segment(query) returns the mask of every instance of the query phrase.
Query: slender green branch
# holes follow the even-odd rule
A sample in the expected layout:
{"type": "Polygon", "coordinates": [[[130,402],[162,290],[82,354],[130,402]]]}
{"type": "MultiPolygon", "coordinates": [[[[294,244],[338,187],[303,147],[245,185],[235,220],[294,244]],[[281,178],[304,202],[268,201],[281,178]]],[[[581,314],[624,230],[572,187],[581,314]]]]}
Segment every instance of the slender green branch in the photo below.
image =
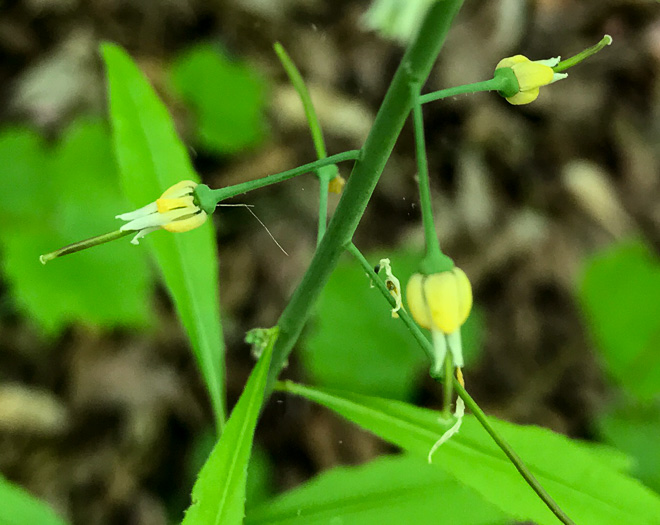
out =
{"type": "Polygon", "coordinates": [[[458,86],[437,91],[426,94],[419,97],[419,103],[422,104],[438,100],[463,94],[468,94],[489,91],[498,91],[502,89],[503,79],[496,77],[489,80],[458,86]]]}
{"type": "Polygon", "coordinates": [[[83,250],[124,237],[128,235],[137,233],[133,230],[119,230],[104,234],[88,239],[76,242],[52,252],[40,256],[41,263],[44,264],[56,258],[83,250]]]}
{"type": "MultiPolygon", "coordinates": [[[[308,89],[302,76],[283,46],[279,42],[274,44],[274,49],[302,103],[305,115],[309,126],[317,156],[320,159],[327,157],[327,152],[320,123],[317,115],[308,89]]],[[[333,178],[337,175],[338,171],[335,165],[318,168],[316,172],[319,182],[319,212],[318,223],[317,246],[325,232],[327,225],[328,185],[333,178]]]]}
{"type": "Polygon", "coordinates": [[[329,191],[328,187],[330,180],[321,173],[318,174],[319,182],[319,208],[318,215],[317,238],[317,246],[319,245],[326,231],[327,227],[328,205],[328,201],[329,191]]]}
{"type": "Polygon", "coordinates": [[[453,383],[458,395],[462,398],[466,405],[470,410],[486,431],[514,465],[523,478],[561,522],[567,525],[576,525],[564,512],[546,491],[510,445],[500,436],[490,423],[487,417],[476,402],[467,392],[455,377],[453,383]]]}
{"type": "Polygon", "coordinates": [[[605,35],[597,44],[569,58],[558,63],[552,70],[556,72],[561,72],[574,66],[593,55],[612,43],[613,39],[610,35],[605,35]]]}
{"type": "Polygon", "coordinates": [[[445,419],[449,419],[451,416],[451,406],[453,399],[453,390],[454,366],[452,357],[450,352],[447,352],[445,359],[445,363],[443,368],[444,372],[443,389],[443,412],[445,419]]]}
{"type": "MultiPolygon", "coordinates": [[[[418,168],[418,183],[420,198],[420,205],[425,236],[426,252],[424,263],[425,266],[433,268],[433,271],[438,271],[443,257],[440,250],[437,234],[433,218],[428,165],[426,150],[422,108],[420,103],[413,104],[413,117],[414,133],[416,149],[416,157],[418,168]]],[[[417,82],[410,85],[412,99],[419,100],[420,86],[417,82]]]]}
{"type": "MultiPolygon", "coordinates": [[[[352,242],[346,245],[346,250],[359,262],[363,269],[370,279],[393,308],[396,307],[396,301],[381,278],[375,272],[372,266],[367,260],[356,246],[352,242]]],[[[432,344],[404,308],[401,308],[398,312],[400,318],[426,353],[432,363],[435,359],[435,354],[432,349],[432,344]]]]}
{"type": "MultiPolygon", "coordinates": [[[[486,431],[510,460],[528,484],[537,494],[551,511],[566,525],[575,525],[573,521],[565,514],[559,506],[545,490],[540,483],[512,448],[497,432],[492,426],[485,414],[474,400],[451,372],[452,368],[451,363],[443,368],[450,371],[447,377],[453,387],[486,431]]],[[[351,243],[346,248],[358,261],[386,300],[394,307],[396,303],[385,285],[372,268],[370,264],[356,246],[351,243]]],[[[420,346],[433,362],[434,354],[431,342],[423,334],[408,312],[403,308],[398,311],[399,317],[409,329],[420,346]]],[[[439,382],[448,382],[443,377],[432,374],[433,379],[439,382]]],[[[432,365],[431,370],[436,369],[432,365]]]]}
{"type": "Polygon", "coordinates": [[[277,41],[273,47],[289,78],[294,88],[300,97],[309,127],[318,158],[323,158],[327,156],[322,130],[309,93],[304,80],[302,76],[292,60],[282,45],[277,41]]]}
{"type": "Polygon", "coordinates": [[[362,154],[355,164],[336,210],[306,272],[278,321],[281,331],[275,347],[269,375],[268,390],[270,392],[313,309],[314,305],[346,246],[351,240],[414,102],[409,87],[411,82],[422,82],[427,78],[445,39],[454,18],[464,0],[443,0],[431,4],[415,39],[405,53],[387,92],[362,149],[362,154]]]}
{"type": "Polygon", "coordinates": [[[361,155],[361,150],[350,150],[303,165],[293,169],[254,180],[214,190],[205,185],[201,184],[196,187],[194,191],[199,203],[200,208],[207,213],[213,213],[217,204],[225,200],[247,192],[262,188],[270,185],[285,181],[300,175],[314,171],[322,167],[336,164],[340,162],[359,159],[361,155]]]}

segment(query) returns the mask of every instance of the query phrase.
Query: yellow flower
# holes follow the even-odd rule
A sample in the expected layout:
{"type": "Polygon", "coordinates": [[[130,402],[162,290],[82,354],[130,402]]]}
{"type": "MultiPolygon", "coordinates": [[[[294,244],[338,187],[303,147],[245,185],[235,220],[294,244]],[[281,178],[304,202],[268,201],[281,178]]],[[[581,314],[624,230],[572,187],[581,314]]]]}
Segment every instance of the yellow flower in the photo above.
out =
{"type": "Polygon", "coordinates": [[[506,68],[511,68],[518,82],[520,90],[515,95],[505,98],[508,102],[514,105],[518,105],[527,104],[536,100],[539,94],[539,88],[567,77],[565,73],[555,73],[552,68],[559,63],[560,57],[545,60],[531,61],[526,57],[522,55],[515,55],[515,56],[502,59],[497,65],[495,70],[506,68]]]}
{"type": "Polygon", "coordinates": [[[421,274],[416,274],[411,277],[407,286],[407,299],[410,310],[413,317],[419,325],[425,328],[438,330],[446,334],[453,333],[464,323],[468,316],[472,306],[472,292],[471,285],[465,273],[455,266],[452,270],[426,276],[421,274]]]}
{"type": "Polygon", "coordinates": [[[207,218],[207,214],[194,203],[193,190],[198,184],[192,181],[186,180],[178,183],[166,190],[159,199],[135,211],[115,216],[117,218],[128,222],[121,227],[119,231],[134,231],[138,232],[130,242],[137,245],[140,239],[149,233],[161,228],[171,232],[183,232],[191,230],[203,224],[207,218]]]}
{"type": "Polygon", "coordinates": [[[430,275],[415,274],[409,280],[406,291],[408,305],[411,315],[419,325],[432,331],[434,347],[436,354],[436,366],[442,367],[448,346],[453,358],[454,366],[463,368],[462,346],[460,332],[460,327],[466,320],[470,312],[473,300],[471,284],[465,273],[460,269],[455,267],[451,270],[430,275]]]}

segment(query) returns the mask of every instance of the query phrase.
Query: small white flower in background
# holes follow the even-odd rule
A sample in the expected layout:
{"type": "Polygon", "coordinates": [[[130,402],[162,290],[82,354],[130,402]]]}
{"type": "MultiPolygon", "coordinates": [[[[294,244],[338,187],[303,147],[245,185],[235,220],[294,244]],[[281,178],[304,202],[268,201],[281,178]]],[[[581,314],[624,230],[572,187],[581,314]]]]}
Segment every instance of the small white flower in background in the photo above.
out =
{"type": "Polygon", "coordinates": [[[203,224],[207,218],[207,214],[194,203],[193,190],[198,184],[189,180],[184,180],[171,187],[163,193],[159,199],[135,211],[115,216],[117,218],[128,222],[120,227],[120,231],[136,231],[137,233],[131,241],[132,244],[139,244],[139,240],[149,233],[162,228],[171,232],[183,232],[191,230],[203,224]]]}
{"type": "Polygon", "coordinates": [[[434,0],[374,0],[370,8],[362,17],[362,22],[367,29],[375,30],[385,37],[405,44],[414,37],[428,8],[434,0]]]}

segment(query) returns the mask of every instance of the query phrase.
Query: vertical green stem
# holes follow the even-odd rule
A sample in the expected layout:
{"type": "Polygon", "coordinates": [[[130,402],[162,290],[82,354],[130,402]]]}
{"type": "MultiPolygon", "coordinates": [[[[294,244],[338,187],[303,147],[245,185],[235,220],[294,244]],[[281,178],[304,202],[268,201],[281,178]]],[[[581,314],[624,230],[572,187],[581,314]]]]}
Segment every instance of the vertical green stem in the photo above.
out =
{"type": "Polygon", "coordinates": [[[445,357],[444,370],[443,393],[443,413],[445,418],[448,419],[451,417],[451,406],[453,398],[453,360],[450,352],[447,352],[445,357]]]}
{"type": "Polygon", "coordinates": [[[412,82],[423,82],[427,77],[445,39],[454,18],[464,0],[442,0],[431,4],[416,38],[406,52],[387,92],[363,147],[361,157],[357,160],[337,208],[306,272],[278,321],[281,331],[275,346],[269,377],[269,393],[298,339],[315,303],[345,248],[350,242],[412,106],[413,101],[409,87],[412,82]]]}
{"type": "MultiPolygon", "coordinates": [[[[322,129],[309,92],[302,76],[283,46],[279,42],[274,44],[274,49],[284,68],[294,88],[300,97],[309,127],[316,152],[319,159],[327,158],[327,152],[324,141],[322,129]]],[[[325,233],[327,226],[328,184],[339,173],[335,165],[315,169],[319,182],[319,207],[318,224],[317,247],[325,233]]]]}
{"type": "Polygon", "coordinates": [[[426,249],[426,259],[430,261],[436,260],[440,258],[440,248],[433,218],[428,166],[428,162],[426,154],[425,136],[423,120],[422,107],[419,101],[420,87],[420,83],[415,83],[410,86],[412,96],[414,101],[413,106],[413,115],[414,133],[416,149],[416,155],[418,170],[418,182],[423,225],[425,237],[426,249]]]}
{"type": "Polygon", "coordinates": [[[318,216],[317,239],[317,248],[320,243],[324,235],[327,228],[328,202],[328,196],[329,192],[328,188],[329,182],[326,177],[319,173],[318,180],[319,178],[319,207],[318,216]]]}

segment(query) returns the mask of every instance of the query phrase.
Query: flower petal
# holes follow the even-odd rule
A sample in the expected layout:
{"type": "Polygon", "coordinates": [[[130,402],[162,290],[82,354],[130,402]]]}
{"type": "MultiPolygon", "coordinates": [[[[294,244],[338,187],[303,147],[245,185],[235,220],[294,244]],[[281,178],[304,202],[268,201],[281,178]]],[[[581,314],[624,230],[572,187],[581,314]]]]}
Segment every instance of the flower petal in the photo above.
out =
{"type": "Polygon", "coordinates": [[[531,62],[528,58],[523,55],[514,55],[516,56],[508,57],[503,59],[497,64],[495,69],[508,68],[512,68],[514,65],[526,62],[531,62]]]}
{"type": "Polygon", "coordinates": [[[137,233],[130,242],[135,245],[139,245],[139,240],[148,234],[156,230],[161,229],[158,227],[154,227],[150,228],[146,228],[138,231],[137,233]]]}
{"type": "Polygon", "coordinates": [[[505,98],[509,103],[513,105],[522,105],[530,103],[534,101],[538,97],[539,93],[539,88],[532,89],[522,92],[522,91],[511,97],[505,98]]]}
{"type": "Polygon", "coordinates": [[[428,275],[424,283],[424,292],[426,300],[428,304],[434,327],[440,330],[446,334],[451,333],[460,327],[461,321],[458,302],[459,298],[458,288],[456,282],[456,278],[453,272],[444,272],[430,275],[428,275]]]}
{"type": "Polygon", "coordinates": [[[193,197],[189,195],[189,196],[180,197],[176,197],[160,198],[156,200],[156,203],[158,211],[161,214],[174,209],[189,208],[191,213],[196,212],[199,208],[195,206],[193,201],[193,197]]]}
{"type": "Polygon", "coordinates": [[[162,226],[164,229],[170,232],[175,232],[179,233],[188,231],[198,227],[206,221],[208,215],[204,212],[200,210],[200,211],[187,217],[183,217],[162,226]]]}
{"type": "Polygon", "coordinates": [[[512,67],[515,74],[522,92],[552,83],[554,72],[551,67],[535,62],[526,62],[524,63],[517,64],[512,67]]]}
{"type": "Polygon", "coordinates": [[[157,211],[157,207],[155,202],[152,202],[143,207],[131,212],[126,213],[118,215],[114,218],[120,219],[126,221],[131,221],[140,217],[148,215],[157,211]]]}
{"type": "Polygon", "coordinates": [[[180,197],[191,194],[194,189],[198,184],[196,182],[189,180],[184,180],[174,185],[169,188],[161,195],[160,199],[169,198],[173,198],[180,197]]]}
{"type": "Polygon", "coordinates": [[[414,275],[408,280],[406,291],[406,297],[410,312],[415,321],[422,327],[428,329],[432,329],[432,320],[425,296],[424,288],[423,288],[426,277],[419,273],[414,275]]]}

